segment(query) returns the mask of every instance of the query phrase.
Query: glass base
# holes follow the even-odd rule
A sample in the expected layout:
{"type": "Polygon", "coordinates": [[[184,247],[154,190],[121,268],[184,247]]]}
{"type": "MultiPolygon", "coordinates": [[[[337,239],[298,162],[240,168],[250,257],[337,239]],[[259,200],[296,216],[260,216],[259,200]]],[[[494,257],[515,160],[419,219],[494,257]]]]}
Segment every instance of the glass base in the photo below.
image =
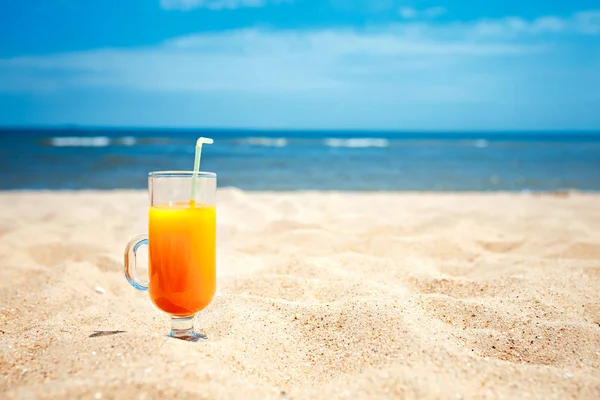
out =
{"type": "Polygon", "coordinates": [[[194,316],[186,317],[176,317],[172,316],[171,319],[172,328],[169,337],[171,337],[185,341],[196,342],[207,339],[207,336],[201,333],[194,331],[193,326],[194,316]]]}

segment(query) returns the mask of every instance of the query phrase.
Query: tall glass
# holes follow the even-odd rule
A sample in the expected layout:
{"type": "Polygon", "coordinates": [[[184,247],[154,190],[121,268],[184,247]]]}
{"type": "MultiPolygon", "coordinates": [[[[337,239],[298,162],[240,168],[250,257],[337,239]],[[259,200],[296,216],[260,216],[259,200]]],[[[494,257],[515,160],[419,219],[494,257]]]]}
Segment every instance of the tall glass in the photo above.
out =
{"type": "Polygon", "coordinates": [[[149,226],[148,235],[138,235],[126,245],[124,265],[126,278],[134,288],[144,291],[148,290],[152,301],[158,308],[171,316],[172,329],[169,336],[190,341],[197,341],[206,337],[194,331],[194,315],[207,307],[212,300],[216,290],[216,174],[208,172],[176,171],[162,171],[149,173],[149,226]],[[141,245],[147,245],[149,249],[148,279],[143,280],[136,276],[136,253],[141,245]],[[192,183],[195,178],[196,183],[195,198],[190,200],[192,183]]]}

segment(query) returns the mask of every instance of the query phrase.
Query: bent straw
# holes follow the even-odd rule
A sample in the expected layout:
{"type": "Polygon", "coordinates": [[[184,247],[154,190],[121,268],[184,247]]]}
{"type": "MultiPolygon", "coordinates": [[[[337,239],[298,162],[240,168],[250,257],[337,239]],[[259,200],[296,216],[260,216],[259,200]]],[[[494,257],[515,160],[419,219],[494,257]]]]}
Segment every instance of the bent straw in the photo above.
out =
{"type": "Polygon", "coordinates": [[[213,139],[209,138],[200,137],[197,141],[196,145],[195,154],[194,167],[192,179],[192,183],[190,201],[190,203],[193,207],[195,204],[196,186],[196,182],[198,174],[200,170],[200,163],[202,147],[203,144],[213,144],[213,139]]]}

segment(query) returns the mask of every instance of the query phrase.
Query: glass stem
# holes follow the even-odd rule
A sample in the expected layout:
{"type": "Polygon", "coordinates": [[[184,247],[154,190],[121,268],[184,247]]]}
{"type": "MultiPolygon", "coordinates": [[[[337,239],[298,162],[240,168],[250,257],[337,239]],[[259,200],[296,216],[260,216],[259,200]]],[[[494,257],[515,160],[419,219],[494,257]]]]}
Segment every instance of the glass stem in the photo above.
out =
{"type": "Polygon", "coordinates": [[[186,317],[179,317],[171,316],[171,331],[169,335],[171,337],[187,341],[195,342],[201,339],[206,339],[206,335],[199,334],[194,331],[194,315],[186,317]]]}
{"type": "Polygon", "coordinates": [[[172,328],[171,332],[171,336],[177,337],[178,335],[182,335],[189,334],[193,329],[194,322],[193,320],[193,316],[189,317],[179,317],[171,316],[171,324],[172,328]]]}

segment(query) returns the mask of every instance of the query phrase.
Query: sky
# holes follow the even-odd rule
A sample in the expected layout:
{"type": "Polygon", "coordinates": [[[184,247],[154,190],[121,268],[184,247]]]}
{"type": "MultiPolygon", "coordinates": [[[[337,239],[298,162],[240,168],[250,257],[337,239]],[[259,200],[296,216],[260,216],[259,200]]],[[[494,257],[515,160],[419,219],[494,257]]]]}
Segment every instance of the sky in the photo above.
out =
{"type": "Polygon", "coordinates": [[[38,0],[18,1],[0,0],[0,126],[41,126],[174,127],[288,129],[479,130],[600,130],[600,4],[595,0],[550,1],[494,0],[485,1],[351,0],[38,0]]]}

